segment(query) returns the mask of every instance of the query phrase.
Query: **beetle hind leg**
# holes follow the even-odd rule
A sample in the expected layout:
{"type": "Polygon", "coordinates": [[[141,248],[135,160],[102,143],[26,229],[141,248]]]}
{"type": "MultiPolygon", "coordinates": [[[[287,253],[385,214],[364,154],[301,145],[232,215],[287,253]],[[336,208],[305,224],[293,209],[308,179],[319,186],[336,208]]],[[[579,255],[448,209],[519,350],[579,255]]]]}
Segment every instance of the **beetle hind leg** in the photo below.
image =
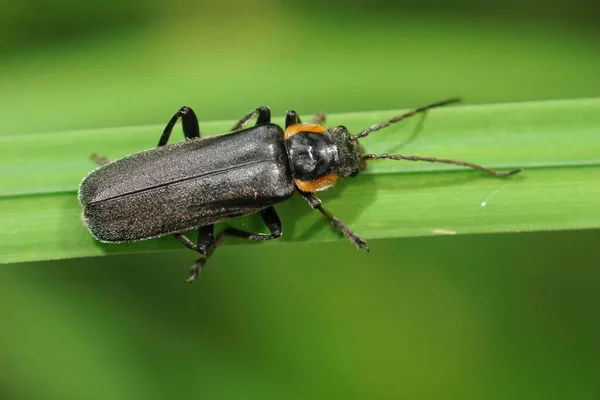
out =
{"type": "Polygon", "coordinates": [[[200,273],[208,258],[211,255],[215,248],[214,225],[201,226],[198,230],[198,237],[196,245],[186,236],[182,233],[174,234],[175,238],[188,248],[199,253],[203,256],[197,260],[190,269],[190,276],[187,280],[187,282],[192,282],[200,273]]]}
{"type": "Polygon", "coordinates": [[[180,233],[174,235],[181,243],[190,249],[199,253],[203,256],[197,260],[190,269],[190,275],[186,282],[192,282],[197,278],[209,257],[213,254],[214,250],[221,244],[226,236],[233,236],[250,240],[269,240],[281,237],[282,233],[282,224],[274,208],[271,206],[260,212],[261,217],[271,233],[268,234],[245,231],[230,227],[227,228],[215,238],[214,233],[214,225],[209,225],[199,228],[197,245],[195,244],[186,236],[180,233]]]}
{"type": "Polygon", "coordinates": [[[103,166],[109,163],[110,161],[106,156],[96,153],[92,153],[90,157],[90,159],[100,166],[103,166]]]}
{"type": "Polygon", "coordinates": [[[206,262],[208,257],[205,256],[200,258],[191,266],[189,271],[190,275],[186,280],[187,283],[191,283],[195,281],[198,276],[199,276],[206,262]]]}
{"type": "Polygon", "coordinates": [[[218,246],[225,236],[232,236],[250,240],[262,240],[260,241],[275,239],[281,237],[282,233],[282,224],[273,206],[271,206],[259,212],[261,217],[271,233],[269,234],[249,232],[229,227],[224,230],[219,236],[215,242],[214,247],[218,246]]]}

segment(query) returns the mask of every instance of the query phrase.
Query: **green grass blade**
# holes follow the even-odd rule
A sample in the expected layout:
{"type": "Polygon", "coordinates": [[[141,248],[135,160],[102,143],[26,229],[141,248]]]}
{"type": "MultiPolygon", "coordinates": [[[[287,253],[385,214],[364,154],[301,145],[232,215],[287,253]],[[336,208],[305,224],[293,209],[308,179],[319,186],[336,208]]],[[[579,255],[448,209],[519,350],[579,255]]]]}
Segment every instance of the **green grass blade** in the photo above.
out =
{"type": "MultiPolygon", "coordinates": [[[[320,195],[326,207],[366,239],[424,235],[596,228],[600,225],[600,99],[573,100],[455,107],[432,110],[427,116],[423,129],[413,142],[400,146],[412,133],[419,119],[398,123],[361,141],[370,153],[384,152],[461,159],[496,168],[525,167],[524,173],[508,179],[495,178],[454,166],[381,160],[370,164],[369,170],[358,177],[340,182],[336,187],[320,195]]],[[[112,159],[155,146],[163,126],[144,126],[85,131],[7,136],[0,139],[0,263],[180,248],[179,243],[169,237],[140,243],[117,245],[102,244],[92,239],[80,220],[81,208],[76,197],[78,182],[95,167],[89,156],[96,151],[112,159]]],[[[296,198],[277,206],[284,225],[284,238],[274,242],[335,240],[340,237],[300,199],[296,198]]],[[[353,133],[394,115],[395,111],[329,115],[329,125],[344,124],[353,133]]],[[[201,122],[203,133],[226,131],[234,122],[201,122]]],[[[254,230],[265,230],[255,217],[236,219],[235,225],[254,230]]]]}

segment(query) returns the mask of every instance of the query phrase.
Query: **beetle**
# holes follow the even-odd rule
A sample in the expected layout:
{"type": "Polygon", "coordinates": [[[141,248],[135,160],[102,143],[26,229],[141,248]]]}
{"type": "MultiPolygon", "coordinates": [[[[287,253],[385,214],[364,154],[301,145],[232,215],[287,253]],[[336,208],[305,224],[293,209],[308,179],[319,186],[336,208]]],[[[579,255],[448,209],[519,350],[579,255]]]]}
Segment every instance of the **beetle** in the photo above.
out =
{"type": "Polygon", "coordinates": [[[287,111],[285,119],[285,129],[271,123],[270,109],[265,106],[254,109],[238,121],[228,133],[202,139],[197,116],[190,107],[183,106],[168,122],[156,147],[112,162],[105,161],[104,165],[89,174],[80,185],[78,198],[84,207],[83,218],[92,235],[101,242],[117,243],[149,239],[171,234],[185,246],[201,255],[190,269],[189,282],[194,281],[207,260],[227,235],[252,240],[271,240],[282,236],[282,224],[273,206],[298,193],[358,248],[368,250],[367,242],[324,208],[315,193],[333,186],[339,178],[354,176],[365,169],[368,161],[383,159],[436,162],[470,167],[495,176],[511,176],[521,169],[501,172],[463,161],[396,154],[366,154],[358,140],[373,132],[430,109],[459,101],[453,98],[417,108],[365,129],[354,136],[343,126],[329,128],[324,125],[325,115],[319,113],[311,123],[302,123],[296,111],[287,111]],[[256,233],[228,227],[215,237],[214,224],[239,216],[259,213],[271,233],[256,233]],[[173,129],[180,118],[186,141],[167,145],[173,129]],[[197,228],[197,242],[193,243],[184,233],[197,228]],[[255,116],[256,124],[249,128],[245,127],[255,116]]]}

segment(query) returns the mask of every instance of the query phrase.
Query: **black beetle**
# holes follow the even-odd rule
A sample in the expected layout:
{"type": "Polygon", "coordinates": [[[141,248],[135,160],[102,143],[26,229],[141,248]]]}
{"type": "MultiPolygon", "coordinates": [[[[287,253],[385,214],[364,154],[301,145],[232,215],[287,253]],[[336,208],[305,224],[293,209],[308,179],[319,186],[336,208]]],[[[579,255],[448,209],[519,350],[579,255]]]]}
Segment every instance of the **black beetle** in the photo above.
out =
{"type": "Polygon", "coordinates": [[[395,154],[365,154],[358,140],[377,130],[426,110],[455,102],[459,99],[450,99],[418,108],[370,127],[355,135],[351,135],[344,126],[328,128],[324,125],[325,115],[319,113],[312,123],[302,123],[296,112],[287,111],[284,130],[270,122],[270,111],[268,107],[257,108],[246,115],[226,134],[201,139],[198,120],[191,107],[182,107],[168,122],[156,148],[131,155],[107,164],[89,174],[79,186],[79,201],[84,207],[84,221],[94,237],[103,242],[125,242],[141,240],[172,234],[184,245],[202,255],[191,268],[188,281],[193,281],[215,249],[227,235],[253,240],[268,240],[281,237],[282,225],[273,205],[288,199],[296,192],[303,196],[312,208],[320,211],[336,229],[344,234],[356,247],[368,249],[366,242],[325,209],[314,192],[332,187],[339,178],[353,176],[365,168],[367,160],[385,159],[438,162],[474,168],[496,176],[509,176],[521,170],[500,172],[462,161],[395,154]],[[248,232],[228,227],[215,238],[214,224],[235,217],[259,212],[271,234],[248,232]],[[180,117],[186,141],[166,146],[174,126],[180,117]],[[198,239],[195,245],[183,232],[198,228],[198,239]],[[257,121],[254,127],[242,129],[256,115],[257,121]]]}

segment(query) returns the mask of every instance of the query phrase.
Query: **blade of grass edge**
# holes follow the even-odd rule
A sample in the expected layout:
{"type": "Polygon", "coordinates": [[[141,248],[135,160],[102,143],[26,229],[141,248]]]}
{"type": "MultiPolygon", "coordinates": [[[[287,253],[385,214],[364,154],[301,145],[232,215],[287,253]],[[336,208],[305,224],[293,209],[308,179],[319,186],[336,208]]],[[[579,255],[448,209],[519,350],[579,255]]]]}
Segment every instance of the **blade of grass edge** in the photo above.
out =
{"type": "MultiPolygon", "coordinates": [[[[378,161],[359,177],[342,181],[336,188],[320,194],[326,207],[366,239],[424,235],[455,234],[598,228],[600,224],[600,99],[573,100],[453,107],[433,110],[428,115],[422,131],[415,140],[399,148],[398,144],[411,135],[417,120],[404,122],[374,133],[362,142],[369,152],[393,152],[462,159],[497,168],[525,167],[523,174],[507,179],[494,178],[456,167],[422,163],[378,161]]],[[[4,263],[180,248],[179,244],[171,238],[121,245],[105,245],[94,241],[80,222],[81,207],[76,198],[77,186],[82,177],[95,167],[89,159],[90,153],[97,152],[116,158],[153,146],[163,127],[145,126],[3,137],[0,141],[0,221],[0,262],[4,263]]],[[[339,236],[299,198],[277,206],[284,226],[284,237],[276,242],[337,240],[339,236]]],[[[352,133],[394,115],[399,111],[378,111],[328,116],[328,123],[345,125],[352,133]]],[[[238,227],[260,231],[265,230],[255,217],[245,217],[232,222],[238,227]]],[[[234,121],[201,123],[203,132],[225,132],[234,121]]]]}

